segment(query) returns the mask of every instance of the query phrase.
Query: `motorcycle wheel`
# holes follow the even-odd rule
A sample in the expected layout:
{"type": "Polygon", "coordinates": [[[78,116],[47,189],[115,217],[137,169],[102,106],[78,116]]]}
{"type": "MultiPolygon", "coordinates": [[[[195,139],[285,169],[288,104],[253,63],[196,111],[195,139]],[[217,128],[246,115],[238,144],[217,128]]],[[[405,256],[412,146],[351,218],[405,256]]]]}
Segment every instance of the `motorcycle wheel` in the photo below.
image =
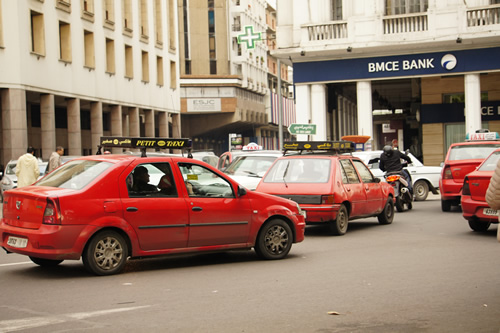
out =
{"type": "Polygon", "coordinates": [[[398,212],[403,212],[404,208],[404,204],[401,198],[397,197],[396,200],[396,201],[395,205],[398,212]]]}

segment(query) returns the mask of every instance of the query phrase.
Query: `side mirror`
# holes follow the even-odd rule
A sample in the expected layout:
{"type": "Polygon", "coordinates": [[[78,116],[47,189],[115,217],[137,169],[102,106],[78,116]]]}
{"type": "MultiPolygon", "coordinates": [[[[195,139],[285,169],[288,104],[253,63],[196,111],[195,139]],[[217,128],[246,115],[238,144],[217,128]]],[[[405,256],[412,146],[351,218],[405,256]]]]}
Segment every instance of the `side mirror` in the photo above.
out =
{"type": "Polygon", "coordinates": [[[243,187],[240,184],[238,187],[238,197],[239,197],[243,196],[247,194],[247,190],[243,187]]]}

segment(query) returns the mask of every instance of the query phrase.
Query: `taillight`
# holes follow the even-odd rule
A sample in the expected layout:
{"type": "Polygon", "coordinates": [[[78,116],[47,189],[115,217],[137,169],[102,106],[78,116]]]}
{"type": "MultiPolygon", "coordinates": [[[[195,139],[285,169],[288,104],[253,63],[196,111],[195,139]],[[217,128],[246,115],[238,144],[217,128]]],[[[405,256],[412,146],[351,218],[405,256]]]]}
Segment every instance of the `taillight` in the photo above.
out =
{"type": "Polygon", "coordinates": [[[322,197],[321,195],[321,200],[322,204],[333,204],[334,202],[334,195],[323,195],[322,197]]]}
{"type": "Polygon", "coordinates": [[[398,175],[391,175],[386,177],[387,182],[394,182],[400,179],[400,176],[398,175]]]}
{"type": "Polygon", "coordinates": [[[47,199],[47,205],[46,205],[43,217],[43,224],[61,224],[61,220],[58,208],[56,202],[53,201],[49,199],[47,199]]]}
{"type": "Polygon", "coordinates": [[[443,172],[443,179],[453,179],[452,172],[451,173],[451,168],[449,167],[445,167],[444,171],[443,172]]]}
{"type": "Polygon", "coordinates": [[[462,192],[462,195],[471,195],[470,191],[469,182],[468,178],[466,177],[465,176],[464,181],[462,192]]]}

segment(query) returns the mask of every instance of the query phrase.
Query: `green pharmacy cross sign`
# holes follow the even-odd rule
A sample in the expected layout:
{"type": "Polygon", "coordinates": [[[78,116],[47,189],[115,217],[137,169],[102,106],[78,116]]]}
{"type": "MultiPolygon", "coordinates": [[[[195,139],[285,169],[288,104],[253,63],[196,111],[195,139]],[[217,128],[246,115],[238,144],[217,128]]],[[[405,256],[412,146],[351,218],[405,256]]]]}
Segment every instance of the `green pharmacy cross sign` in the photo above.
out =
{"type": "Polygon", "coordinates": [[[240,44],[244,42],[247,44],[247,49],[251,49],[255,48],[255,41],[261,40],[261,33],[259,32],[254,33],[253,30],[253,26],[245,26],[245,34],[239,35],[238,36],[238,44],[240,44]]]}

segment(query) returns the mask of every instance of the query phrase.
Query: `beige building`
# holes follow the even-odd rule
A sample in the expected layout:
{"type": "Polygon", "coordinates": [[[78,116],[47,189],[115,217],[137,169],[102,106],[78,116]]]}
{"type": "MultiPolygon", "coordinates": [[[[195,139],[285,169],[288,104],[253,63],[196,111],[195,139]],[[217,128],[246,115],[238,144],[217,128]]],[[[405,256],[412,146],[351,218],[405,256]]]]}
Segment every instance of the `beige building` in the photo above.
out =
{"type": "Polygon", "coordinates": [[[85,155],[95,153],[101,135],[161,137],[180,137],[180,117],[177,24],[177,0],[0,0],[0,38],[1,162],[5,163],[25,153],[28,145],[36,147],[38,156],[47,159],[56,146],[63,146],[68,155],[85,155]]]}

